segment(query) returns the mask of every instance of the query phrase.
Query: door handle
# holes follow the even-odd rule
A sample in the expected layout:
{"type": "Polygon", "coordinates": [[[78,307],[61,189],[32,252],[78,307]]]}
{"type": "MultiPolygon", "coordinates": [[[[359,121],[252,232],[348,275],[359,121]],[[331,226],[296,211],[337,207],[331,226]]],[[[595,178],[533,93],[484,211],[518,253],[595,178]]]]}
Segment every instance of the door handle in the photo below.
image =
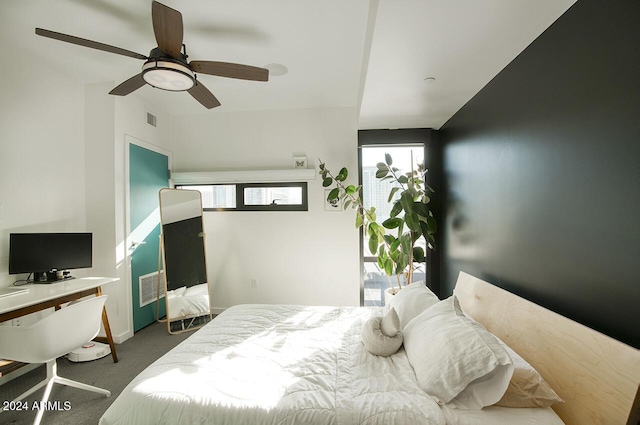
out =
{"type": "Polygon", "coordinates": [[[142,245],[147,243],[144,241],[136,242],[138,241],[132,241],[129,250],[131,251],[135,250],[139,245],[142,245]]]}

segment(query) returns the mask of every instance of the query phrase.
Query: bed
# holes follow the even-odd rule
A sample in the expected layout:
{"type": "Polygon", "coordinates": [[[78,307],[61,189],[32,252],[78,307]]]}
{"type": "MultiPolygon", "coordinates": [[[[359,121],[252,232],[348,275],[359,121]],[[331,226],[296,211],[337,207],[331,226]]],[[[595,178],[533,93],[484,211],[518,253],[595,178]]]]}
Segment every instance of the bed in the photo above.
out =
{"type": "MultiPolygon", "coordinates": [[[[519,425],[637,424],[633,416],[640,377],[640,357],[637,351],[462,272],[455,289],[455,300],[464,311],[524,357],[565,400],[550,407],[515,408],[492,406],[481,409],[460,409],[424,391],[415,360],[415,344],[409,344],[387,357],[370,354],[362,341],[363,325],[386,312],[381,308],[331,307],[283,305],[240,305],[228,309],[139,374],[123,391],[100,419],[100,425],[149,424],[331,424],[519,425]]],[[[405,338],[413,332],[407,324],[405,338]]]]}

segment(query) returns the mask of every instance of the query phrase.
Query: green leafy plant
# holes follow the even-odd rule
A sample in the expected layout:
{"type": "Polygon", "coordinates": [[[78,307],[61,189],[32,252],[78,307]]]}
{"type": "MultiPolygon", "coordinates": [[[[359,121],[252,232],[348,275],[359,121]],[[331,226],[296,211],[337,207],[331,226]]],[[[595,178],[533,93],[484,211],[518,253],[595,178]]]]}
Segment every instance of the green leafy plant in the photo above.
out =
{"type": "Polygon", "coordinates": [[[323,188],[333,187],[328,194],[327,202],[342,202],[344,209],[351,208],[356,212],[356,228],[362,227],[365,235],[369,237],[369,250],[378,256],[378,266],[389,276],[396,276],[398,286],[397,291],[402,288],[400,276],[405,276],[405,284],[411,282],[416,263],[424,263],[426,252],[417,242],[423,237],[429,249],[435,249],[436,222],[429,207],[430,195],[435,191],[425,183],[424,176],[427,171],[422,163],[403,175],[398,168],[393,166],[393,160],[390,154],[385,153],[385,161],[377,164],[376,179],[389,180],[395,183],[390,190],[388,202],[393,204],[389,217],[381,223],[378,222],[375,207],[365,208],[360,196],[361,186],[355,186],[346,183],[349,173],[346,167],[342,167],[336,176],[327,168],[325,163],[320,160],[319,173],[322,177],[323,188]]]}

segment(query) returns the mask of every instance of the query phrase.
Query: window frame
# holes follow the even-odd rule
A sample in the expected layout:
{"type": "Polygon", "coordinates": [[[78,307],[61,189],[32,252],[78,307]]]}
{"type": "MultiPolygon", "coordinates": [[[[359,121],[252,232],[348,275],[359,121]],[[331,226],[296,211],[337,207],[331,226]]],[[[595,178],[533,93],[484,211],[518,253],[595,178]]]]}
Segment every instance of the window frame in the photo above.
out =
{"type": "MultiPolygon", "coordinates": [[[[442,151],[437,138],[437,131],[430,129],[400,129],[396,130],[358,130],[358,180],[361,185],[363,180],[362,165],[362,147],[389,146],[389,147],[400,146],[424,145],[424,158],[425,166],[429,170],[428,177],[430,186],[434,187],[437,192],[443,191],[441,183],[441,172],[442,151]]],[[[425,284],[437,294],[440,294],[440,270],[439,266],[440,254],[428,248],[425,253],[425,284]]],[[[360,238],[360,305],[365,306],[364,264],[365,262],[362,232],[360,238]]],[[[435,197],[431,204],[435,216],[438,223],[442,223],[439,197],[435,197]]],[[[367,261],[377,257],[366,257],[367,261]]]]}
{"type": "MultiPolygon", "coordinates": [[[[235,195],[236,203],[237,207],[237,184],[235,183],[191,183],[187,184],[175,184],[172,186],[176,189],[195,190],[199,190],[193,187],[212,186],[210,187],[221,186],[235,186],[236,192],[236,197],[235,195]]],[[[214,211],[236,211],[235,207],[231,208],[219,207],[204,208],[204,201],[203,204],[203,209],[202,207],[203,212],[214,211]]]]}
{"type": "Polygon", "coordinates": [[[268,183],[240,183],[236,184],[236,209],[239,211],[308,211],[308,187],[307,182],[287,182],[281,183],[272,182],[268,183]],[[244,190],[247,188],[264,188],[266,187],[288,187],[295,188],[300,187],[302,192],[302,199],[301,204],[284,204],[262,205],[246,205],[244,197],[244,190]]]}
{"type": "Polygon", "coordinates": [[[203,206],[203,212],[239,211],[308,211],[308,182],[269,182],[267,183],[217,183],[205,184],[201,183],[193,184],[183,184],[175,185],[175,188],[182,189],[188,189],[193,186],[235,186],[236,205],[235,208],[208,208],[203,206]],[[261,188],[264,187],[300,187],[302,191],[302,203],[293,205],[289,204],[261,205],[246,205],[244,201],[244,188],[261,188]]]}

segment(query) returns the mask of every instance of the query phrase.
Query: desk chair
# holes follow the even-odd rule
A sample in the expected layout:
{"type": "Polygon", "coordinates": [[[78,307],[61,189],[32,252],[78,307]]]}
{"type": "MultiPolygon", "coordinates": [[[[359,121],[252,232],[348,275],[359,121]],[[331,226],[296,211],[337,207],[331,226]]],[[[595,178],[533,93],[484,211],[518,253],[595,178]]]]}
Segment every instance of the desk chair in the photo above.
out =
{"type": "MultiPolygon", "coordinates": [[[[72,303],[66,307],[60,309],[31,326],[22,327],[0,326],[0,358],[27,363],[46,363],[47,373],[46,379],[18,397],[13,401],[19,401],[41,388],[47,386],[41,402],[46,405],[54,383],[57,383],[103,394],[108,397],[111,395],[110,391],[57,376],[57,358],[66,354],[81,346],[94,338],[100,330],[102,312],[107,296],[104,295],[72,303]]],[[[39,409],[33,425],[39,425],[45,409],[39,409]]]]}

